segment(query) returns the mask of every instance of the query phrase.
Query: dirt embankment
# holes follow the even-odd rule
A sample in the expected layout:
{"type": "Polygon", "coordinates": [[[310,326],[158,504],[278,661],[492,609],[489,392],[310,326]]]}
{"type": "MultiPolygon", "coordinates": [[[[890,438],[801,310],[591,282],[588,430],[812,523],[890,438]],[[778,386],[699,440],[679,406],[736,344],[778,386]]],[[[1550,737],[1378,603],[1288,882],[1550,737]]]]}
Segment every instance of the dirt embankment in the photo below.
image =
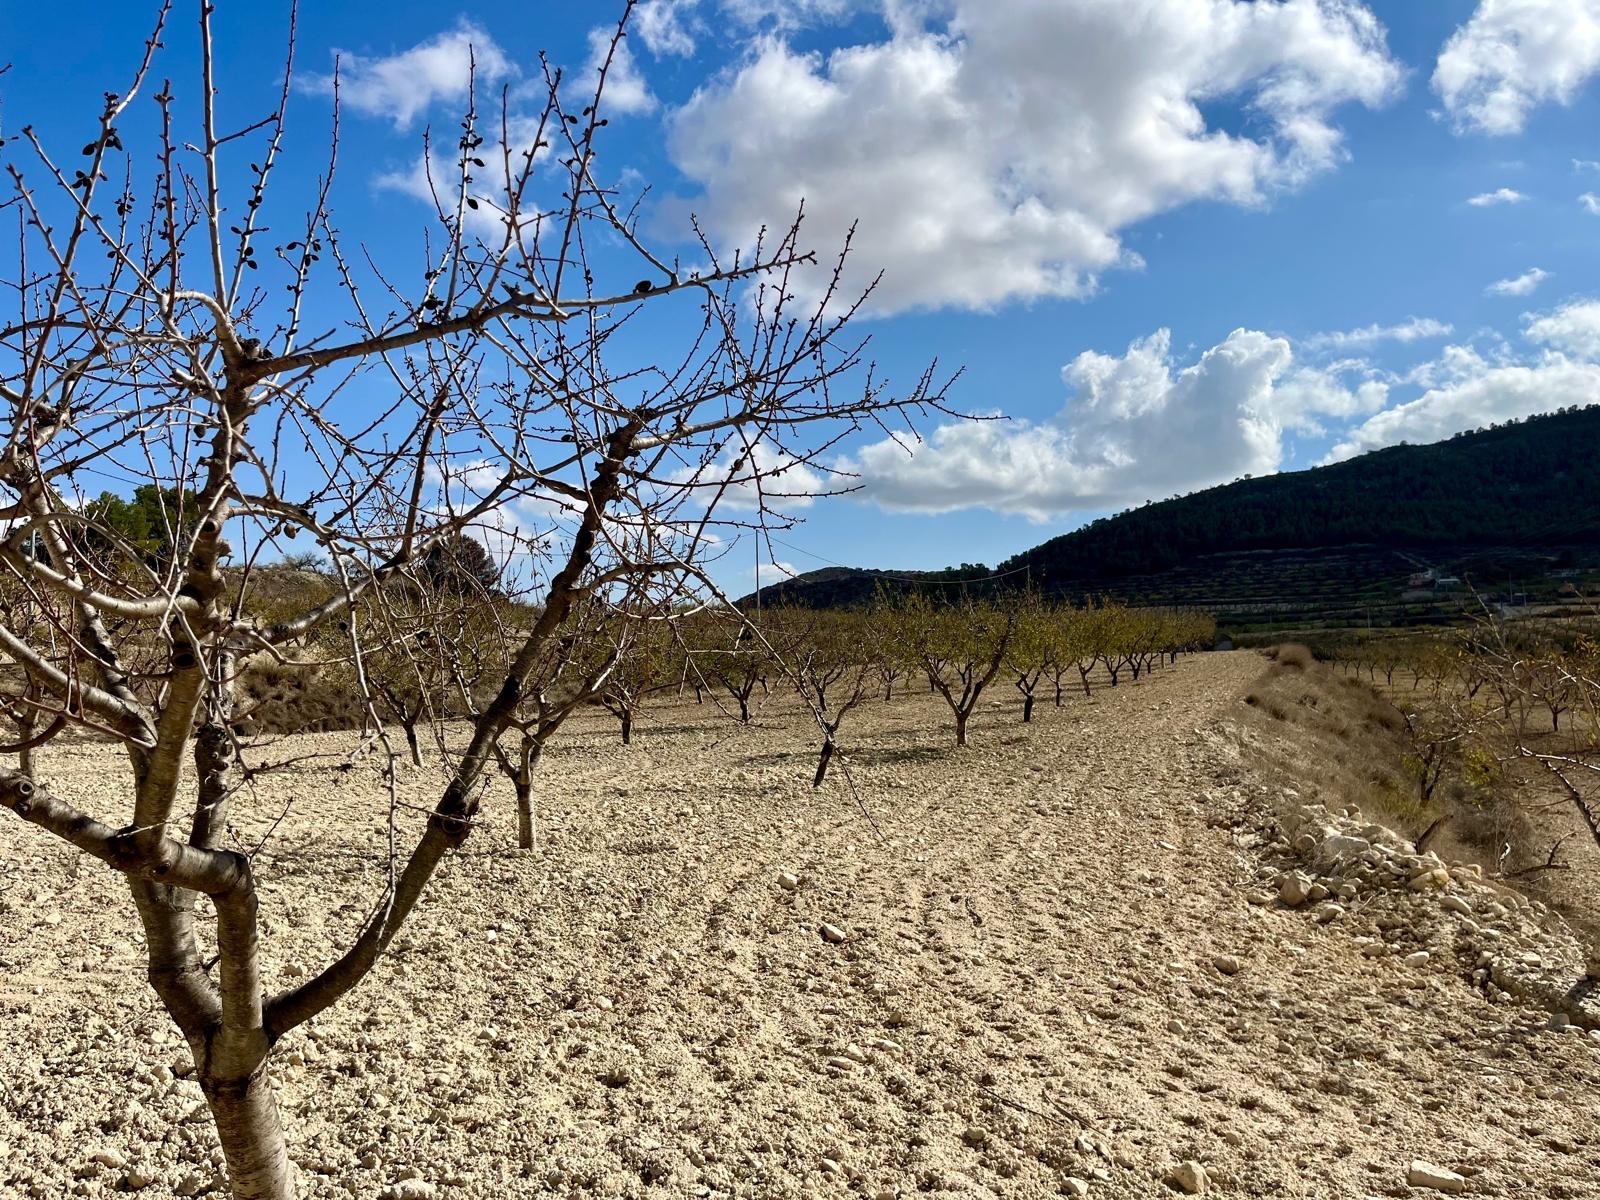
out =
{"type": "MultiPolygon", "coordinates": [[[[1283,782],[1262,764],[1274,731],[1241,700],[1264,663],[1241,653],[1204,655],[1019,725],[1012,702],[980,714],[969,750],[956,751],[939,702],[919,694],[865,710],[843,732],[849,767],[818,794],[808,787],[816,736],[787,704],[770,704],[746,730],[691,704],[653,707],[625,751],[604,714],[589,715],[541,764],[539,849],[516,855],[509,790],[489,800],[490,820],[442,874],[396,951],[354,997],[280,1045],[275,1073],[306,1195],[479,1197],[1166,1196],[1189,1184],[1219,1195],[1317,1197],[1404,1195],[1413,1159],[1456,1173],[1471,1195],[1594,1196],[1600,1044],[1519,1003],[1492,1003],[1445,954],[1411,966],[1399,952],[1369,958],[1361,906],[1328,923],[1258,894],[1272,881],[1283,782]]],[[[117,878],[16,822],[0,838],[0,1194],[203,1194],[216,1184],[214,1142],[180,1044],[140,978],[139,932],[117,878]]],[[[329,754],[256,782],[238,817],[246,844],[282,819],[259,861],[269,975],[280,984],[322,964],[360,922],[380,882],[389,799],[369,763],[342,770],[345,737],[296,738],[291,752],[329,754]]],[[[41,773],[66,796],[102,797],[116,759],[102,748],[47,750],[41,773]]],[[[434,769],[406,773],[402,802],[426,803],[441,778],[434,769]]]]}

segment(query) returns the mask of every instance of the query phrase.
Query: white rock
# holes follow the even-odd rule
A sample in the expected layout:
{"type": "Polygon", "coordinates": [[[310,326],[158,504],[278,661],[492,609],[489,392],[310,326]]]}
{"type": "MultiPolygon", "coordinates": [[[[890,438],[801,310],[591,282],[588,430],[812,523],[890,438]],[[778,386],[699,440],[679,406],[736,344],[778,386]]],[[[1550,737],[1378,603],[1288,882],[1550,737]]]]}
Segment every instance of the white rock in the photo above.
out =
{"type": "Polygon", "coordinates": [[[798,876],[791,872],[785,871],[779,873],[777,877],[777,883],[783,889],[789,891],[793,891],[797,889],[799,885],[799,881],[798,876]]]}
{"type": "Polygon", "coordinates": [[[1310,879],[1296,871],[1285,874],[1279,882],[1279,896],[1283,903],[1290,907],[1298,907],[1307,902],[1312,884],[1310,879]]]}
{"type": "Polygon", "coordinates": [[[1062,1187],[1063,1194],[1074,1197],[1086,1197],[1090,1191],[1090,1185],[1081,1178],[1069,1177],[1064,1180],[1062,1187]]]}
{"type": "Polygon", "coordinates": [[[821,936],[824,941],[831,944],[840,944],[848,940],[848,935],[844,929],[829,923],[823,923],[819,930],[821,936]]]}
{"type": "Polygon", "coordinates": [[[1457,1173],[1436,1166],[1422,1160],[1414,1160],[1408,1168],[1406,1182],[1411,1187],[1427,1188],[1438,1191],[1458,1194],[1466,1189],[1466,1179],[1457,1173]]]}
{"type": "Polygon", "coordinates": [[[1423,950],[1408,954],[1403,957],[1402,962],[1406,967],[1418,968],[1427,964],[1431,956],[1428,951],[1423,950]]]}
{"type": "Polygon", "coordinates": [[[1204,1195],[1207,1189],[1208,1177],[1205,1168],[1198,1162],[1189,1160],[1169,1170],[1166,1177],[1168,1183],[1187,1195],[1204,1195]]]}
{"type": "Polygon", "coordinates": [[[1222,974],[1230,976],[1237,974],[1241,968],[1241,964],[1236,957],[1228,955],[1217,955],[1211,960],[1214,968],[1222,974]]]}
{"type": "Polygon", "coordinates": [[[1340,834],[1330,831],[1316,847],[1316,857],[1318,862],[1325,865],[1333,865],[1343,863],[1359,857],[1371,850],[1372,846],[1366,839],[1340,834]]]}

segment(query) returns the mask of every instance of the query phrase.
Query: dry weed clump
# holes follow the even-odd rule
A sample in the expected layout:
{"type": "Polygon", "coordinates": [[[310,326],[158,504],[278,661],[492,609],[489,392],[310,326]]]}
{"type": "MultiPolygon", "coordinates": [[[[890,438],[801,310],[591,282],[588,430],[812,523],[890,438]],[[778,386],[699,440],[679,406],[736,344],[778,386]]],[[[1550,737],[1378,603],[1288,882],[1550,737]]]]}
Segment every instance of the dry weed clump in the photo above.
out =
{"type": "Polygon", "coordinates": [[[349,671],[333,666],[307,666],[267,661],[252,662],[238,678],[239,705],[233,720],[234,731],[242,736],[284,735],[331,732],[361,728],[366,715],[363,694],[349,671]]]}
{"type": "Polygon", "coordinates": [[[1316,657],[1307,646],[1297,643],[1287,643],[1267,648],[1263,653],[1279,667],[1289,670],[1308,670],[1316,663],[1316,657]]]}

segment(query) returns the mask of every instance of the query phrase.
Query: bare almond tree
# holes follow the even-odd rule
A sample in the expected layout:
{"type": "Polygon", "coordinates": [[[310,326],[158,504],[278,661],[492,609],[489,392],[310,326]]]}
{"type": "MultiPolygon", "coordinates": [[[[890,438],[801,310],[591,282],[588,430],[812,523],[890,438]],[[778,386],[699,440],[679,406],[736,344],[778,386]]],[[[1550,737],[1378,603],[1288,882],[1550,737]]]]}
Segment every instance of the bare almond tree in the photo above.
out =
{"type": "Polygon", "coordinates": [[[606,63],[572,83],[550,68],[531,112],[522,93],[473,98],[456,133],[425,145],[435,212],[409,259],[346,241],[333,215],[340,136],[337,107],[319,184],[309,195],[281,196],[273,180],[288,151],[289,68],[269,112],[224,112],[214,83],[213,0],[195,4],[199,76],[186,103],[155,68],[163,41],[181,37],[164,6],[128,84],[106,97],[85,146],[64,158],[26,126],[0,152],[9,192],[0,203],[17,232],[0,263],[11,312],[0,319],[0,400],[8,419],[0,460],[1,563],[15,597],[0,632],[12,711],[38,723],[31,746],[68,731],[119,745],[128,769],[87,795],[57,794],[24,768],[0,770],[0,805],[123,874],[146,935],[149,982],[188,1043],[238,1197],[286,1200],[295,1186],[270,1077],[273,1044],[353,990],[379,963],[439,867],[476,829],[498,742],[513,726],[530,677],[581,603],[649,582],[664,596],[683,591],[730,529],[716,526],[716,502],[730,487],[761,495],[765,463],[808,463],[858,425],[942,402],[931,371],[897,397],[886,391],[848,331],[855,309],[802,246],[798,221],[732,257],[700,238],[691,268],[644,245],[636,214],[600,172],[606,63]],[[422,577],[430,552],[466,534],[485,540],[532,590],[492,695],[445,746],[442,785],[419,833],[406,835],[390,803],[388,847],[366,922],[339,956],[288,987],[266,976],[259,950],[257,845],[230,833],[230,810],[251,775],[232,720],[236,681],[253,661],[341,663],[367,714],[362,744],[396,763],[364,664],[375,608],[422,577]],[[89,470],[180,497],[163,552],[143,553],[82,503],[89,470]],[[258,568],[310,543],[328,560],[333,595],[262,620],[254,606],[258,568]],[[153,143],[124,147],[136,101],[154,114],[153,143]],[[642,306],[655,312],[648,343],[631,342],[642,306]]]}

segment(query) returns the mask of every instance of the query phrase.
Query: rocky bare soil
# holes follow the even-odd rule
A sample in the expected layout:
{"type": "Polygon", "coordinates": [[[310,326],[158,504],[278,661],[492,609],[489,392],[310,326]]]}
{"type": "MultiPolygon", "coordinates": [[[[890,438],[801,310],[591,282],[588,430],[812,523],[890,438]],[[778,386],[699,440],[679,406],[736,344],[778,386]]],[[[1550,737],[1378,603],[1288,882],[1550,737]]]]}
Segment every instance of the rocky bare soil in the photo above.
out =
{"type": "MultiPolygon", "coordinates": [[[[1139,684],[1077,697],[1022,727],[1010,698],[975,721],[970,749],[951,747],[946,713],[924,694],[877,705],[844,730],[849,769],[816,794],[808,787],[815,739],[791,708],[770,704],[750,729],[731,727],[709,706],[657,705],[625,749],[602,713],[545,756],[539,849],[512,853],[509,792],[488,803],[489,820],[439,880],[397,951],[353,997],[280,1045],[275,1076],[308,1197],[1167,1196],[1600,1196],[1600,1036],[1546,1010],[1545,979],[1576,984],[1583,954],[1558,922],[1461,868],[1422,859],[1359,815],[1305,808],[1255,768],[1254,745],[1275,735],[1239,699],[1264,663],[1242,652],[1191,657],[1139,684]]],[[[139,932],[116,876],[8,817],[0,846],[0,1195],[209,1195],[220,1161],[183,1046],[140,978],[139,932]]],[[[318,756],[255,782],[239,813],[241,843],[260,841],[268,970],[280,983],[321,965],[358,925],[380,886],[391,811],[404,834],[438,785],[438,770],[407,772],[393,801],[369,761],[345,769],[346,742],[322,734],[275,747],[267,757],[318,756]]],[[[45,752],[41,775],[62,794],[97,801],[121,779],[111,751],[88,745],[45,752]]]]}

